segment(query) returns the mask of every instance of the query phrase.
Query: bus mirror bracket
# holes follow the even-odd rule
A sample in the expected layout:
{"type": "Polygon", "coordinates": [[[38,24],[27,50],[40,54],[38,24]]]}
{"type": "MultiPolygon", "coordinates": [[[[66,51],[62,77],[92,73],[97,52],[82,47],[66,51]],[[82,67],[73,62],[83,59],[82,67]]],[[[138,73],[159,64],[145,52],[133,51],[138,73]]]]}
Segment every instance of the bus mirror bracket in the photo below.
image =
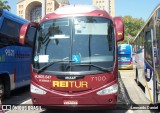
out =
{"type": "Polygon", "coordinates": [[[115,27],[116,37],[116,41],[118,42],[119,41],[123,41],[124,39],[124,26],[123,21],[121,17],[115,17],[113,18],[115,27]]]}
{"type": "Polygon", "coordinates": [[[27,35],[27,31],[31,28],[29,27],[33,27],[37,29],[38,29],[39,25],[38,23],[34,22],[29,22],[31,23],[27,23],[23,25],[22,26],[20,30],[19,43],[23,45],[25,44],[25,39],[27,35]]]}

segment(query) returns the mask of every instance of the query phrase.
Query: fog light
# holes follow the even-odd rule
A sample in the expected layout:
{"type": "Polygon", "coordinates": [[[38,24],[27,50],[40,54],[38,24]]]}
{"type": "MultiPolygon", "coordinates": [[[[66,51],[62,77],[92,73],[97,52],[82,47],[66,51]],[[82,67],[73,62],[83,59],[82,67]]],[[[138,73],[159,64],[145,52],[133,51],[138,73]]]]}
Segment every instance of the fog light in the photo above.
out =
{"type": "Polygon", "coordinates": [[[33,102],[36,103],[36,98],[33,98],[33,102]]]}
{"type": "Polygon", "coordinates": [[[109,99],[109,102],[112,102],[112,99],[109,99]]]}

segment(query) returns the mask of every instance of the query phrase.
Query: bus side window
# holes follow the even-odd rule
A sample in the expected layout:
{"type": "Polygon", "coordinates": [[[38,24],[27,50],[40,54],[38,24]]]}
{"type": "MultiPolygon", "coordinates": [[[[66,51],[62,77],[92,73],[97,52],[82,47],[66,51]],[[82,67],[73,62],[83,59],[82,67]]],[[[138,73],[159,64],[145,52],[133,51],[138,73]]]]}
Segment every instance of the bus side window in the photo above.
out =
{"type": "Polygon", "coordinates": [[[19,34],[19,30],[21,26],[21,25],[11,20],[4,18],[3,25],[2,23],[1,33],[4,34],[8,35],[12,37],[16,37],[18,40],[19,34]]]}
{"type": "Polygon", "coordinates": [[[151,53],[152,53],[152,48],[151,50],[152,46],[152,40],[151,42],[152,39],[151,34],[151,30],[147,31],[145,33],[145,42],[146,40],[145,45],[146,52],[145,53],[145,57],[149,64],[150,63],[152,66],[153,64],[152,58],[153,60],[152,56],[153,57],[151,53]]]}
{"type": "MultiPolygon", "coordinates": [[[[160,22],[158,20],[157,22],[156,28],[156,32],[157,44],[157,58],[158,62],[157,60],[157,65],[159,65],[160,66],[159,62],[160,64],[160,22]]],[[[159,12],[160,12],[160,11],[159,10],[159,12]]],[[[159,72],[160,74],[160,71],[159,72]]]]}

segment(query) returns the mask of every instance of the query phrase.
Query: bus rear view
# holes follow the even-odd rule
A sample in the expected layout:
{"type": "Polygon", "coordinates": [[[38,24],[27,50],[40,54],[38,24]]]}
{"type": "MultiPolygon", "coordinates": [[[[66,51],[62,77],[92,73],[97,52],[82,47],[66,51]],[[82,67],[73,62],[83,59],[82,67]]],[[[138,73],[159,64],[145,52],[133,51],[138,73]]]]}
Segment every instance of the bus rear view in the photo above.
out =
{"type": "Polygon", "coordinates": [[[118,47],[118,65],[119,69],[133,69],[132,56],[132,46],[129,44],[119,44],[118,47]]]}
{"type": "Polygon", "coordinates": [[[121,18],[117,17],[113,19],[104,11],[100,10],[95,7],[91,6],[72,5],[70,6],[66,6],[56,10],[55,13],[49,14],[45,16],[39,25],[27,25],[33,27],[38,28],[35,38],[35,42],[33,60],[33,71],[31,77],[31,93],[33,104],[53,108],[53,109],[73,107],[87,109],[94,108],[98,108],[115,107],[117,100],[118,86],[117,82],[118,78],[118,64],[116,46],[118,40],[123,40],[123,23],[121,18]],[[114,29],[116,30],[116,34],[114,34],[114,29]]]}

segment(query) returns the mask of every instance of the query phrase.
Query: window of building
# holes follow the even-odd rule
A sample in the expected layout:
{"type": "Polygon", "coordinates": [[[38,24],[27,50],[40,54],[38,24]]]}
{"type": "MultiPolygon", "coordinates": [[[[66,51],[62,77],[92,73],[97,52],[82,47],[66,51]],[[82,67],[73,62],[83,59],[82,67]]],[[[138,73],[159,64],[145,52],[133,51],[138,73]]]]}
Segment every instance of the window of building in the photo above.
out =
{"type": "Polygon", "coordinates": [[[102,1],[102,4],[105,5],[104,1],[102,1]]]}
{"type": "Polygon", "coordinates": [[[105,6],[103,6],[103,10],[105,10],[105,6]]]}
{"type": "Polygon", "coordinates": [[[50,8],[50,12],[52,12],[52,8],[50,8]]]}
{"type": "Polygon", "coordinates": [[[22,7],[23,9],[23,5],[19,5],[20,10],[22,7]]]}
{"type": "Polygon", "coordinates": [[[101,5],[101,1],[99,1],[99,5],[101,5]]]}
{"type": "Polygon", "coordinates": [[[96,5],[99,5],[99,1],[96,1],[96,5]]]}
{"type": "MultiPolygon", "coordinates": [[[[30,13],[30,20],[35,22],[39,22],[41,18],[42,14],[42,7],[40,6],[36,6],[38,7],[33,8],[30,13]]],[[[47,10],[48,12],[48,9],[47,10]]]]}

